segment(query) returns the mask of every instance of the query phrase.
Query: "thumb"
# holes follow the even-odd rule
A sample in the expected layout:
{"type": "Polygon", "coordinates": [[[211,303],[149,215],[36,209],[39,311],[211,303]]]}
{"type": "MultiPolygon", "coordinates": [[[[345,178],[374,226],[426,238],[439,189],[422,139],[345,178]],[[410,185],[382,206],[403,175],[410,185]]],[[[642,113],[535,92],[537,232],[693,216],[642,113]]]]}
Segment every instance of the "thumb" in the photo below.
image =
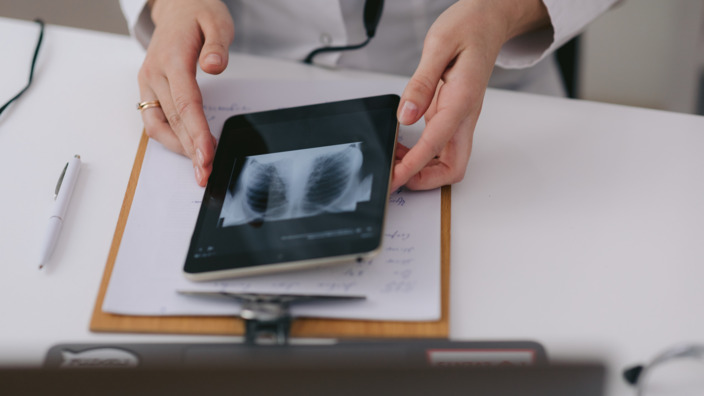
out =
{"type": "Polygon", "coordinates": [[[207,73],[212,74],[218,74],[224,71],[227,67],[229,54],[229,48],[234,36],[234,30],[232,20],[227,16],[217,20],[210,20],[201,23],[201,27],[204,37],[204,43],[200,53],[199,62],[201,69],[207,73]]]}
{"type": "Polygon", "coordinates": [[[437,41],[432,41],[426,40],[426,45],[423,50],[420,62],[418,67],[409,81],[402,95],[397,113],[397,117],[400,123],[405,125],[409,125],[418,121],[427,110],[432,102],[439,84],[444,73],[451,64],[453,60],[453,53],[452,48],[437,41]],[[433,46],[431,43],[437,43],[433,46]]]}

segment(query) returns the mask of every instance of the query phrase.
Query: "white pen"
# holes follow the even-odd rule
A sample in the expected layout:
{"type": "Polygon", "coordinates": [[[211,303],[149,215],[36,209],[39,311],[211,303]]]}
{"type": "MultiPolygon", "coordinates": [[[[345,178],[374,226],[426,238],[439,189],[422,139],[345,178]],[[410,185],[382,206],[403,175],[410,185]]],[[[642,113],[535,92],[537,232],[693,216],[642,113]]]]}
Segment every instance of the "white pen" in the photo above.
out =
{"type": "Polygon", "coordinates": [[[75,186],[77,181],[81,163],[79,155],[75,155],[65,166],[57,183],[54,196],[55,202],[49,218],[49,222],[40,252],[41,253],[39,267],[40,271],[46,264],[51,256],[59,236],[68,206],[75,186]]]}

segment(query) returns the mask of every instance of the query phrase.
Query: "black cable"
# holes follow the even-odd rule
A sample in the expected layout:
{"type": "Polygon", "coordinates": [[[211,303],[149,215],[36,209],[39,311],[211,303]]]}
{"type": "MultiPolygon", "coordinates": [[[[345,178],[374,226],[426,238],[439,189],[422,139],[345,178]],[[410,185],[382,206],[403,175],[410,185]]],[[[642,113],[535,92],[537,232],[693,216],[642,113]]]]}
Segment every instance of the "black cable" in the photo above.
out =
{"type": "Polygon", "coordinates": [[[644,367],[645,366],[639,365],[638,365],[625,370],[624,370],[623,374],[624,378],[628,383],[632,385],[636,385],[643,371],[644,367]]]}
{"type": "Polygon", "coordinates": [[[328,52],[335,52],[340,51],[353,50],[358,49],[363,47],[369,43],[372,37],[368,37],[364,42],[356,45],[335,47],[322,47],[314,50],[304,59],[304,63],[308,64],[312,64],[312,61],[314,57],[321,53],[328,52]]]}
{"type": "Polygon", "coordinates": [[[36,62],[41,44],[43,40],[44,30],[45,23],[40,19],[37,19],[34,21],[40,25],[40,31],[38,39],[32,60],[28,81],[25,87],[18,93],[0,108],[0,114],[12,103],[20,97],[30,86],[32,82],[35,68],[36,62]]]}
{"type": "Polygon", "coordinates": [[[313,58],[321,53],[328,52],[335,52],[360,49],[368,44],[374,36],[383,11],[384,0],[366,0],[364,7],[364,22],[367,38],[365,41],[359,44],[355,45],[332,47],[321,47],[310,52],[303,62],[307,64],[312,64],[313,58]]]}

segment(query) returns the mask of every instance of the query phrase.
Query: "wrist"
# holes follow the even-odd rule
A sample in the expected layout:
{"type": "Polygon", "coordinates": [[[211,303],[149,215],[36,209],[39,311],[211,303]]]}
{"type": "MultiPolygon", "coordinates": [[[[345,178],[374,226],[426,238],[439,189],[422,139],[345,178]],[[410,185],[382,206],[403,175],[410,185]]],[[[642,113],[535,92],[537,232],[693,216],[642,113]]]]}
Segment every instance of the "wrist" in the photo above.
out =
{"type": "Polygon", "coordinates": [[[151,18],[156,26],[161,21],[168,21],[174,18],[174,15],[177,15],[185,10],[191,4],[189,3],[179,2],[175,0],[160,1],[156,0],[148,0],[147,3],[150,9],[151,18]]]}
{"type": "Polygon", "coordinates": [[[461,0],[454,4],[452,14],[461,18],[460,23],[461,35],[465,37],[483,37],[487,48],[496,50],[496,54],[505,43],[515,37],[532,31],[550,27],[550,18],[547,9],[542,0],[461,0]]]}
{"type": "MultiPolygon", "coordinates": [[[[161,14],[159,10],[161,8],[157,6],[157,0],[148,0],[147,2],[147,6],[149,7],[151,18],[155,25],[156,25],[157,20],[160,19],[157,17],[161,14]]],[[[161,5],[161,2],[159,2],[159,5],[161,5]]]]}
{"type": "Polygon", "coordinates": [[[514,37],[536,30],[550,26],[550,17],[546,7],[542,0],[494,0],[493,2],[499,7],[500,11],[506,18],[506,27],[505,40],[507,41],[514,37]]]}

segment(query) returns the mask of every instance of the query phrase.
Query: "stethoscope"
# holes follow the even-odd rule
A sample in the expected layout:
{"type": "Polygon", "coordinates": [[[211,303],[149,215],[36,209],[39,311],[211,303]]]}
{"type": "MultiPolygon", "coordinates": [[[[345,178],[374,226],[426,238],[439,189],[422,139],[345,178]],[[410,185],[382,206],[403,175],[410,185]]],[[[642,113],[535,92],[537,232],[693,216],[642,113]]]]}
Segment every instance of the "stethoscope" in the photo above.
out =
{"type": "Polygon", "coordinates": [[[382,14],[383,8],[384,0],[365,0],[364,11],[364,22],[367,38],[364,42],[356,45],[345,46],[323,47],[311,51],[303,61],[305,64],[312,64],[313,58],[320,53],[329,52],[335,52],[360,49],[368,44],[374,36],[382,14]]]}

